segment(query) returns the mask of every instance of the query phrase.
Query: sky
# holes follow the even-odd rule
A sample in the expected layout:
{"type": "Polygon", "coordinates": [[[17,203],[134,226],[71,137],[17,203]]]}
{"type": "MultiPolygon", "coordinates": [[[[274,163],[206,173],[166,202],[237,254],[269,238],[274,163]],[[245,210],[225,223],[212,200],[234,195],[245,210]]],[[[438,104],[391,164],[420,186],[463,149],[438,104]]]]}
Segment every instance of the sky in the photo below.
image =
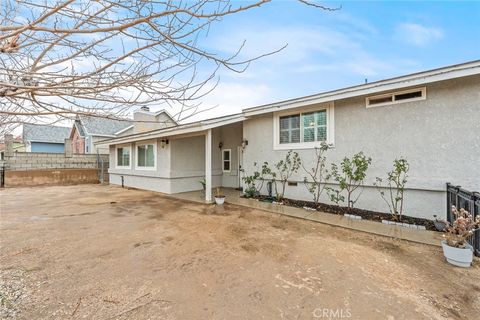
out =
{"type": "Polygon", "coordinates": [[[480,2],[433,2],[351,1],[317,2],[330,7],[342,7],[337,11],[329,12],[313,8],[293,1],[275,1],[262,7],[230,16],[212,26],[207,37],[201,40],[204,47],[224,55],[234,53],[245,39],[246,44],[239,57],[249,58],[287,46],[282,52],[254,61],[245,72],[240,74],[225,70],[219,72],[220,83],[213,92],[203,99],[204,108],[218,106],[213,110],[199,114],[194,120],[240,112],[241,109],[360,84],[393,77],[464,62],[480,59],[480,2]]]}

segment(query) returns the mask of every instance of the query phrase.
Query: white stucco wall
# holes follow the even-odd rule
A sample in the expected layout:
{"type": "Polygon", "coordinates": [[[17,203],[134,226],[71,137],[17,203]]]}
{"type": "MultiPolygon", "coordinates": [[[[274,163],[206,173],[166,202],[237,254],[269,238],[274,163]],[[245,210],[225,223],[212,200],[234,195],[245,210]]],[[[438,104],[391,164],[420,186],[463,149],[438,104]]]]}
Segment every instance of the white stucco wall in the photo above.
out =
{"type": "MultiPolygon", "coordinates": [[[[171,193],[201,190],[202,186],[200,182],[205,176],[205,135],[201,135],[197,136],[182,138],[175,138],[171,140],[171,155],[172,171],[171,169],[172,186],[171,193]]],[[[216,187],[221,185],[221,173],[213,167],[212,174],[212,186],[216,187]]],[[[213,148],[212,153],[215,151],[213,148]]]]}
{"type": "MultiPolygon", "coordinates": [[[[418,217],[433,218],[434,213],[444,217],[446,208],[445,187],[446,182],[459,184],[470,190],[480,190],[480,75],[466,78],[435,83],[427,86],[427,100],[366,109],[364,96],[335,102],[335,147],[327,153],[327,163],[339,163],[343,157],[362,151],[373,159],[366,181],[366,187],[356,206],[360,208],[387,212],[388,209],[375,188],[370,187],[377,176],[385,177],[395,158],[401,156],[406,157],[410,164],[408,188],[405,198],[405,214],[418,217]]],[[[244,152],[244,166],[248,173],[253,171],[253,162],[267,161],[271,164],[283,158],[287,151],[273,151],[273,114],[266,115],[255,117],[244,122],[243,132],[249,143],[244,152]]],[[[287,187],[286,197],[311,200],[310,196],[302,182],[306,172],[301,171],[290,180],[299,182],[297,187],[287,187]]],[[[314,151],[310,150],[297,150],[306,166],[311,168],[314,151]]],[[[322,201],[329,203],[325,194],[322,201]]]]}
{"type": "MultiPolygon", "coordinates": [[[[185,137],[168,137],[169,143],[161,149],[161,139],[154,140],[157,144],[157,164],[155,170],[141,170],[135,168],[136,159],[135,150],[136,143],[123,144],[118,146],[131,146],[131,164],[129,169],[116,167],[116,150],[114,146],[110,147],[110,181],[114,184],[121,184],[121,175],[124,179],[124,185],[144,189],[162,192],[167,194],[199,190],[203,189],[200,182],[205,176],[205,136],[202,132],[198,135],[185,137]]],[[[212,130],[212,187],[222,186],[235,188],[239,186],[238,158],[237,149],[241,144],[243,135],[242,128],[242,123],[236,123],[212,130]],[[231,172],[222,172],[222,149],[231,149],[231,172]],[[220,141],[224,147],[219,148],[220,141]]]]}
{"type": "MultiPolygon", "coordinates": [[[[171,139],[171,163],[172,193],[199,190],[202,188],[199,182],[205,177],[205,135],[191,137],[171,139]]],[[[235,188],[239,186],[238,169],[237,147],[241,145],[243,134],[242,123],[238,123],[212,129],[212,186],[217,187],[222,186],[235,188]],[[232,159],[230,172],[223,172],[222,167],[222,150],[231,148],[231,155],[232,159]],[[222,148],[218,148],[221,141],[223,145],[222,148]]]]}
{"type": "Polygon", "coordinates": [[[159,114],[149,111],[137,110],[134,114],[134,126],[132,130],[133,133],[139,133],[168,127],[176,125],[174,121],[164,112],[159,114]]]}
{"type": "Polygon", "coordinates": [[[118,145],[119,147],[124,146],[130,146],[131,150],[130,168],[117,168],[116,150],[116,146],[110,146],[110,166],[109,170],[110,176],[110,183],[121,185],[121,176],[124,176],[124,185],[126,186],[166,193],[171,193],[170,167],[171,169],[170,152],[171,147],[168,143],[163,149],[161,146],[161,138],[152,140],[140,141],[136,143],[131,143],[118,145]],[[156,143],[156,166],[155,170],[143,169],[136,168],[136,145],[146,142],[151,143],[156,143]]]}
{"type": "MultiPolygon", "coordinates": [[[[240,148],[243,137],[243,123],[236,123],[227,126],[221,127],[217,129],[219,139],[223,144],[222,150],[229,149],[231,150],[231,168],[230,172],[222,172],[222,186],[226,187],[235,188],[239,187],[238,153],[238,146],[240,148]]],[[[222,155],[220,151],[219,153],[214,155],[216,159],[215,160],[216,167],[218,167],[221,171],[222,165],[222,155]]],[[[218,146],[218,143],[215,145],[218,146]]]]}
{"type": "Polygon", "coordinates": [[[108,154],[109,152],[108,148],[103,146],[99,147],[96,146],[95,143],[108,139],[108,137],[95,136],[91,136],[91,139],[88,139],[89,144],[90,142],[89,152],[87,153],[96,154],[98,150],[98,153],[103,154],[108,154]]]}

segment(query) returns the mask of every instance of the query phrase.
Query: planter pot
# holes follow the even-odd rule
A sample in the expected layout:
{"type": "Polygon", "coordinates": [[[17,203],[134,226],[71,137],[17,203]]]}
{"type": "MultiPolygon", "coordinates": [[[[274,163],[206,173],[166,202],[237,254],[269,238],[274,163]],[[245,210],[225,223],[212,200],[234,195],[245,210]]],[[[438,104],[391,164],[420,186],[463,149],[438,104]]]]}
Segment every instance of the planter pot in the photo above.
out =
{"type": "Polygon", "coordinates": [[[225,196],[215,196],[214,199],[215,197],[215,202],[217,205],[221,205],[224,204],[225,198],[225,196]]]}
{"type": "Polygon", "coordinates": [[[472,263],[473,259],[473,249],[471,245],[467,244],[467,248],[458,248],[452,247],[447,244],[445,240],[441,242],[444,254],[444,255],[449,263],[456,266],[463,267],[470,267],[472,263]]]}

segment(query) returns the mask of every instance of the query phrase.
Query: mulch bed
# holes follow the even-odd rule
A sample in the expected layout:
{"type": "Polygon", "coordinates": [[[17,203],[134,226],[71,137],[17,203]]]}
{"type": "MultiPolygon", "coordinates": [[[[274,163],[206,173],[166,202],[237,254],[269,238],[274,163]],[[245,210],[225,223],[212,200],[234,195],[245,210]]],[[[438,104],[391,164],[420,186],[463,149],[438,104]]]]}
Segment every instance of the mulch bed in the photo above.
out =
{"type": "MultiPolygon", "coordinates": [[[[418,225],[424,226],[428,230],[436,231],[436,229],[433,221],[426,219],[413,217],[402,215],[402,219],[399,221],[393,220],[392,215],[388,213],[379,212],[355,208],[350,209],[347,207],[319,203],[316,208],[317,211],[340,215],[349,214],[357,215],[362,217],[362,219],[381,222],[383,220],[393,221],[418,225]]],[[[315,208],[314,202],[308,201],[296,200],[285,198],[282,201],[284,205],[300,208],[308,207],[311,208],[315,208]]],[[[261,195],[253,198],[264,202],[271,202],[275,199],[269,198],[271,197],[261,195]]],[[[245,196],[241,196],[246,198],[245,196]]]]}

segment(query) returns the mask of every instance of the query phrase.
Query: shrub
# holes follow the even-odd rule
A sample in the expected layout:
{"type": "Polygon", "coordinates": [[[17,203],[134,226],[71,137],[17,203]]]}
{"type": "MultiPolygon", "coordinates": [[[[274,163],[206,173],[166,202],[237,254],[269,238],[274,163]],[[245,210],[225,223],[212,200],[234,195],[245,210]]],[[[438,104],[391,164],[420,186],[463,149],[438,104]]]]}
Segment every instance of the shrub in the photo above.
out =
{"type": "Polygon", "coordinates": [[[374,184],[379,192],[382,198],[388,206],[391,214],[393,215],[394,220],[400,221],[403,213],[404,195],[405,186],[407,182],[408,173],[409,169],[409,164],[405,158],[394,159],[393,169],[387,173],[387,182],[386,187],[382,186],[383,182],[382,178],[377,177],[374,184]],[[388,194],[386,195],[383,188],[387,188],[388,194]]]}
{"type": "Polygon", "coordinates": [[[352,159],[345,157],[340,164],[341,172],[336,164],[332,164],[331,172],[333,179],[339,183],[339,191],[332,188],[326,189],[329,193],[331,200],[337,203],[341,201],[342,203],[345,199],[341,194],[341,192],[346,191],[347,195],[347,204],[348,208],[353,208],[354,205],[358,200],[361,194],[361,191],[353,201],[353,195],[363,184],[368,168],[371,163],[371,158],[365,156],[363,152],[360,152],[352,156],[352,159]]]}
{"type": "Polygon", "coordinates": [[[339,202],[344,202],[345,200],[345,198],[341,193],[342,190],[335,189],[330,187],[326,187],[327,193],[329,196],[331,201],[338,205],[341,203],[339,202]]]}
{"type": "Polygon", "coordinates": [[[312,196],[315,207],[318,205],[321,195],[326,187],[325,181],[329,179],[328,171],[326,168],[326,158],[324,154],[331,146],[323,141],[319,148],[315,148],[315,158],[314,165],[311,169],[307,169],[302,165],[303,169],[305,170],[309,177],[304,177],[304,183],[307,189],[312,196]]]}
{"type": "Polygon", "coordinates": [[[463,209],[458,210],[455,206],[452,206],[452,213],[455,217],[455,221],[451,224],[447,221],[445,221],[447,226],[446,228],[447,232],[445,236],[447,244],[450,246],[460,248],[465,248],[467,243],[466,239],[475,233],[474,232],[480,230],[480,216],[477,216],[475,220],[471,213],[463,209]]]}
{"type": "Polygon", "coordinates": [[[299,168],[301,164],[301,160],[298,153],[291,150],[289,150],[285,158],[276,163],[274,166],[276,168],[276,172],[271,172],[272,182],[275,188],[276,198],[277,201],[281,201],[283,199],[288,179],[295,173],[297,173],[299,168]],[[278,192],[277,185],[277,176],[281,186],[281,192],[278,192]]]}
{"type": "MultiPolygon", "coordinates": [[[[247,197],[251,197],[258,196],[263,187],[264,182],[265,180],[265,176],[271,174],[271,170],[268,165],[268,162],[264,162],[260,169],[255,161],[254,166],[254,171],[252,175],[244,175],[242,178],[242,179],[246,185],[244,192],[247,197]],[[257,185],[257,181],[260,183],[257,185]]],[[[245,171],[242,167],[241,172],[245,174],[245,171]]]]}

